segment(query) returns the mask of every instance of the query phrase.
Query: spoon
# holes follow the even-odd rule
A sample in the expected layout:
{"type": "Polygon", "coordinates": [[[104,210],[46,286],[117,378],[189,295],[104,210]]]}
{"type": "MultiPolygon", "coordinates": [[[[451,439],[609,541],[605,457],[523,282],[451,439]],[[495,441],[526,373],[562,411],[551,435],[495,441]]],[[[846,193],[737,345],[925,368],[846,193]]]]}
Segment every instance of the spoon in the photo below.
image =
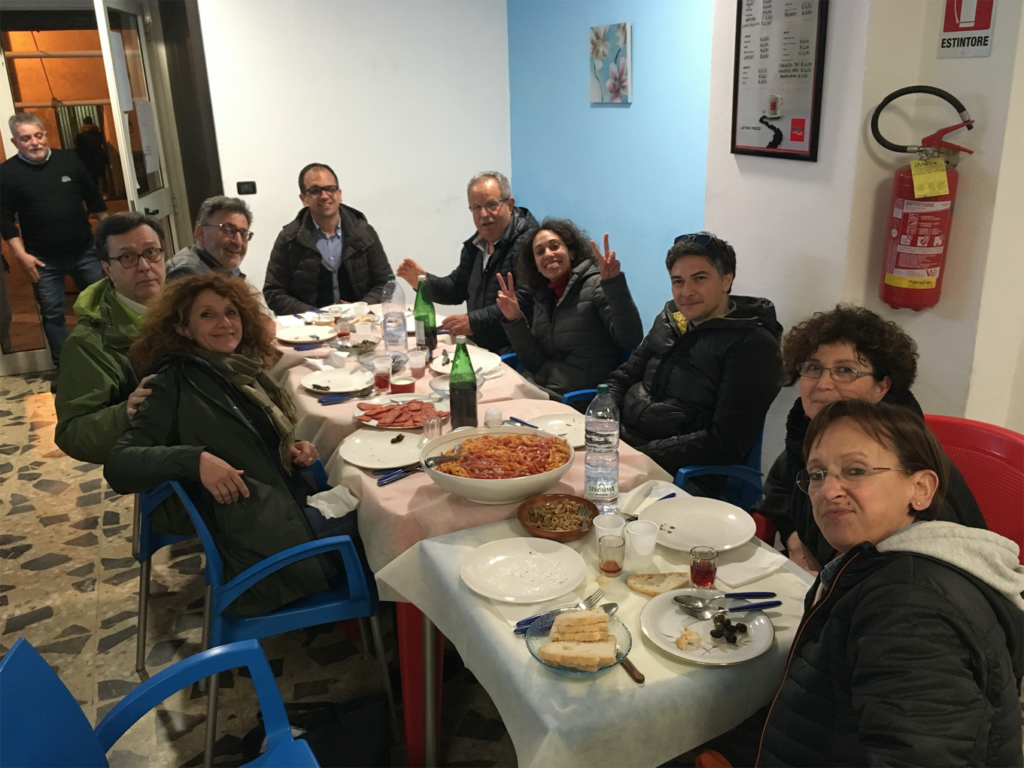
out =
{"type": "Polygon", "coordinates": [[[453,454],[449,456],[437,456],[428,458],[424,460],[424,465],[428,468],[433,468],[438,464],[456,460],[461,457],[462,448],[462,444],[458,444],[453,454]]]}
{"type": "Polygon", "coordinates": [[[681,609],[698,619],[705,620],[711,619],[715,614],[734,613],[738,613],[762,610],[776,607],[782,605],[782,601],[778,600],[764,602],[747,604],[730,608],[726,608],[699,610],[695,610],[679,604],[681,609]]]}
{"type": "Polygon", "coordinates": [[[716,607],[712,605],[713,600],[724,598],[750,599],[757,598],[761,599],[766,598],[772,598],[776,597],[776,593],[772,592],[739,592],[737,593],[731,593],[719,594],[705,597],[688,594],[675,596],[674,600],[681,605],[692,610],[704,610],[716,607]]]}
{"type": "Polygon", "coordinates": [[[610,617],[614,615],[617,611],[619,607],[617,603],[606,603],[600,606],[606,613],[610,617]]]}
{"type": "MultiPolygon", "coordinates": [[[[627,657],[623,656],[621,660],[621,664],[623,668],[636,683],[641,684],[645,683],[645,677],[627,657]]],[[[617,611],[619,607],[617,603],[606,603],[600,607],[607,613],[609,617],[613,616],[617,611]]],[[[621,651],[618,651],[619,655],[621,655],[621,651]]]]}

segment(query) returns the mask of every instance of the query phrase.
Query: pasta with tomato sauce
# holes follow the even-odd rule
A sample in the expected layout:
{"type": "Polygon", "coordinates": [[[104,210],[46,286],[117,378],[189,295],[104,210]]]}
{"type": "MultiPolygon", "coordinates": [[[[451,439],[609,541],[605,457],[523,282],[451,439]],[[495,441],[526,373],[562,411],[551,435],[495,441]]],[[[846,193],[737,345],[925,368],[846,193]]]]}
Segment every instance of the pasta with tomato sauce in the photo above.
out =
{"type": "MultiPolygon", "coordinates": [[[[569,460],[570,451],[566,441],[556,437],[544,437],[520,434],[488,435],[466,439],[462,443],[462,454],[458,460],[439,464],[435,469],[440,472],[460,477],[476,479],[505,479],[529,476],[547,472],[562,466],[569,460]]],[[[456,449],[452,448],[444,455],[452,455],[456,449]]]]}

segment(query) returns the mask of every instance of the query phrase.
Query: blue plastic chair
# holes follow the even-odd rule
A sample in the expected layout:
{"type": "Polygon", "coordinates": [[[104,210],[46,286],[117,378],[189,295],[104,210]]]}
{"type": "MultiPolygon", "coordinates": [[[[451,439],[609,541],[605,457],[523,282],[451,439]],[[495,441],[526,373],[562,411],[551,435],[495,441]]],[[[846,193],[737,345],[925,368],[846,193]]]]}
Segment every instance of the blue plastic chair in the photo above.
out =
{"type": "Polygon", "coordinates": [[[683,489],[688,479],[705,475],[726,475],[728,479],[718,498],[748,511],[763,495],[761,464],[762,443],[764,427],[763,425],[742,464],[730,465],[694,465],[681,468],[676,475],[674,484],[683,489]]]}
{"type": "Polygon", "coordinates": [[[318,768],[318,764],[306,741],[293,739],[281,697],[268,662],[257,641],[251,640],[222,646],[196,654],[163,670],[125,696],[94,729],[70,692],[57,675],[26,639],[20,637],[0,663],[0,765],[25,768],[107,768],[106,753],[135,722],[174,693],[200,680],[240,666],[248,667],[257,694],[267,735],[268,748],[260,757],[246,765],[267,768],[318,768]]]}
{"type": "MultiPolygon", "coordinates": [[[[206,557],[206,591],[203,640],[205,649],[243,640],[264,638],[296,629],[354,618],[369,617],[378,665],[390,708],[393,733],[397,739],[398,729],[382,637],[377,616],[379,609],[375,582],[368,585],[354,544],[349,536],[336,536],[305,543],[269,557],[250,567],[224,584],[222,560],[208,528],[192,502],[178,482],[166,482],[150,493],[159,502],[175,493],[188,512],[202,542],[206,557]],[[260,616],[233,616],[224,614],[225,609],[239,596],[264,578],[292,563],[328,552],[339,552],[345,568],[346,583],[337,589],[306,596],[272,613],[260,616]]],[[[209,680],[206,751],[207,765],[211,765],[216,732],[218,690],[218,678],[215,674],[209,680]]]]}
{"type": "MultiPolygon", "coordinates": [[[[140,564],[140,575],[136,670],[143,680],[148,677],[145,665],[152,557],[159,550],[167,546],[197,538],[199,534],[183,535],[165,535],[155,533],[152,528],[151,515],[165,497],[157,498],[154,491],[147,491],[136,495],[134,518],[135,522],[134,529],[133,554],[140,564]]],[[[317,493],[330,489],[325,468],[319,457],[314,464],[301,471],[312,479],[317,493]]]]}
{"type": "Polygon", "coordinates": [[[501,361],[517,372],[522,374],[522,366],[518,359],[518,355],[515,353],[508,353],[500,356],[501,361]]]}

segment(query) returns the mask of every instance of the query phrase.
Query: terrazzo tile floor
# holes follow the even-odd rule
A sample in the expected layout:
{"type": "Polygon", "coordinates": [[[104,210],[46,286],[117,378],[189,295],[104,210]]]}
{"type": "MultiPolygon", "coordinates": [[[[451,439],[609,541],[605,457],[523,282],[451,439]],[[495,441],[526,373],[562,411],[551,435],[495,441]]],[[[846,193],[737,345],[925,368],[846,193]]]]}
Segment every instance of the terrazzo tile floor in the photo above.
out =
{"type": "MultiPolygon", "coordinates": [[[[139,567],[131,552],[133,498],[119,496],[106,486],[100,466],[75,461],[52,443],[56,420],[48,378],[29,375],[0,378],[0,626],[0,657],[18,637],[25,636],[57,672],[94,724],[140,682],[135,669],[139,567]]],[[[273,667],[284,702],[345,701],[382,690],[374,660],[338,626],[326,625],[267,638],[261,644],[273,667]]],[[[203,602],[203,556],[198,542],[186,542],[161,550],[153,559],[146,670],[151,674],[200,650],[203,602]]],[[[156,768],[201,765],[205,740],[206,697],[194,686],[173,696],[134,725],[108,754],[111,765],[156,768]]],[[[489,696],[465,669],[444,682],[440,762],[449,766],[516,766],[514,748],[489,696]]],[[[241,762],[241,738],[257,724],[258,705],[251,681],[239,671],[222,675],[215,764],[227,766],[241,762]]],[[[382,617],[396,695],[401,696],[394,652],[393,611],[384,610],[382,617]]],[[[404,746],[394,746],[391,764],[405,765],[404,746]]]]}

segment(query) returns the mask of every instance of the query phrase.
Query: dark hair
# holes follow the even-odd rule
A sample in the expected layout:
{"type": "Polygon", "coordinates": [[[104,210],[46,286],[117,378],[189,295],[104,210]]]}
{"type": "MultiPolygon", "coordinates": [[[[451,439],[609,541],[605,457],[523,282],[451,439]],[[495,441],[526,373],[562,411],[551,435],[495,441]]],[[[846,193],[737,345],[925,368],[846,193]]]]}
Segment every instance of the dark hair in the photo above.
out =
{"type": "Polygon", "coordinates": [[[107,241],[110,236],[128,233],[142,226],[149,226],[156,234],[162,245],[164,237],[164,232],[159,222],[156,218],[137,211],[118,212],[99,222],[94,235],[94,242],[99,260],[109,261],[109,254],[107,250],[107,241]]]}
{"type": "Polygon", "coordinates": [[[94,123],[93,118],[90,116],[85,116],[83,120],[83,124],[93,125],[94,123]]]}
{"type": "Polygon", "coordinates": [[[211,217],[220,212],[225,211],[231,214],[241,214],[246,218],[247,226],[251,226],[253,215],[246,202],[238,198],[234,198],[221,195],[217,195],[204,200],[197,213],[195,226],[210,224],[211,217]]]}
{"type": "Polygon", "coordinates": [[[666,268],[670,273],[674,264],[679,258],[689,255],[699,255],[708,259],[721,277],[736,274],[736,253],[732,246],[725,241],[708,232],[700,232],[677,237],[672,247],[668,250],[666,258],[666,268]]]}
{"type": "Polygon", "coordinates": [[[910,508],[909,513],[918,521],[935,520],[941,511],[949,480],[949,461],[938,442],[921,417],[909,409],[884,403],[873,404],[859,399],[846,399],[829,403],[810,421],[803,444],[803,457],[806,464],[811,450],[831,426],[845,418],[852,420],[860,430],[896,455],[901,467],[912,471],[931,470],[938,476],[938,485],[930,505],[922,510],[910,508]]]}
{"type": "Polygon", "coordinates": [[[849,343],[859,356],[867,360],[873,369],[873,377],[877,382],[889,376],[893,390],[908,391],[915,381],[918,355],[916,343],[894,322],[885,320],[868,309],[848,304],[838,304],[833,310],[817,313],[791,328],[783,339],[782,349],[784,384],[791,385],[797,381],[801,364],[808,360],[821,345],[849,343]]]}
{"type": "Polygon", "coordinates": [[[137,374],[144,375],[157,360],[165,354],[177,350],[190,352],[196,348],[195,342],[178,333],[177,329],[187,327],[190,314],[196,299],[203,291],[210,290],[232,302],[238,310],[242,324],[242,344],[264,359],[264,366],[270,368],[276,358],[273,335],[269,329],[262,304],[255,289],[242,278],[224,272],[215,271],[194,275],[167,283],[148,306],[143,325],[127,353],[137,374]]]}
{"type": "Polygon", "coordinates": [[[545,230],[550,231],[557,235],[565,245],[571,257],[570,270],[592,256],[590,245],[590,238],[586,231],[579,229],[571,220],[547,217],[539,226],[531,228],[523,239],[519,251],[516,275],[527,287],[536,290],[547,286],[548,280],[542,276],[537,268],[533,252],[533,242],[538,233],[545,230]]]}
{"type": "Polygon", "coordinates": [[[322,163],[315,162],[307,165],[301,170],[298,179],[299,188],[301,193],[305,193],[306,189],[304,185],[304,178],[307,172],[313,169],[322,168],[327,170],[331,173],[335,180],[335,184],[339,185],[338,177],[331,167],[322,163]]]}

